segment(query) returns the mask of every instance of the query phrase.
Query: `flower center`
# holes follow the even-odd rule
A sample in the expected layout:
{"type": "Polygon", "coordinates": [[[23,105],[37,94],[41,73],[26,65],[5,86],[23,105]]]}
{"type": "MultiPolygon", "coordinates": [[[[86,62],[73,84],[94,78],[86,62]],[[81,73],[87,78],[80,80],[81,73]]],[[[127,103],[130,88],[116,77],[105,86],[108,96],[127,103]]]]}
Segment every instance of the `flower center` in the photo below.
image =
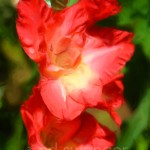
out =
{"type": "Polygon", "coordinates": [[[72,43],[70,38],[65,38],[61,39],[58,43],[57,41],[57,44],[52,45],[50,52],[49,50],[49,55],[51,59],[52,64],[56,65],[57,66],[61,67],[65,69],[72,68],[74,68],[80,63],[81,59],[81,48],[79,46],[72,43]]]}
{"type": "Polygon", "coordinates": [[[93,73],[91,69],[86,65],[82,63],[78,66],[78,67],[67,74],[66,74],[61,77],[60,76],[60,80],[64,86],[64,87],[68,93],[70,93],[76,90],[79,90],[87,87],[90,81],[91,82],[94,78],[95,80],[96,75],[97,74],[93,73]]]}

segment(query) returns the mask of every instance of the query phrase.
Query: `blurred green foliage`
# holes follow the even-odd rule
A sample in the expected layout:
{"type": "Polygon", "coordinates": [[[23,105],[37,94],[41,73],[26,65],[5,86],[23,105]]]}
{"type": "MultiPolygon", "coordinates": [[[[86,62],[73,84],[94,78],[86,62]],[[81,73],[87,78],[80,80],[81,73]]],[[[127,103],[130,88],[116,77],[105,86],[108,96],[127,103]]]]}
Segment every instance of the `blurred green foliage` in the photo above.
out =
{"type": "MultiPolygon", "coordinates": [[[[133,42],[135,43],[135,53],[131,61],[127,65],[125,69],[125,76],[124,80],[125,88],[125,96],[129,105],[122,113],[121,116],[125,116],[128,110],[130,114],[128,118],[124,119],[121,129],[121,133],[118,137],[116,147],[118,147],[122,150],[126,147],[126,150],[146,150],[150,149],[150,43],[150,0],[118,0],[122,6],[122,11],[117,15],[109,18],[99,23],[100,25],[118,28],[119,29],[124,29],[135,33],[133,42]]],[[[15,9],[17,0],[0,0],[0,150],[24,150],[28,147],[27,144],[27,137],[26,132],[21,119],[20,112],[20,105],[27,99],[31,92],[32,86],[37,83],[39,77],[36,64],[33,63],[25,54],[22,49],[17,37],[15,26],[16,17],[17,17],[16,9],[15,9]]],[[[75,0],[70,0],[68,5],[71,5],[77,1],[75,0]]]]}

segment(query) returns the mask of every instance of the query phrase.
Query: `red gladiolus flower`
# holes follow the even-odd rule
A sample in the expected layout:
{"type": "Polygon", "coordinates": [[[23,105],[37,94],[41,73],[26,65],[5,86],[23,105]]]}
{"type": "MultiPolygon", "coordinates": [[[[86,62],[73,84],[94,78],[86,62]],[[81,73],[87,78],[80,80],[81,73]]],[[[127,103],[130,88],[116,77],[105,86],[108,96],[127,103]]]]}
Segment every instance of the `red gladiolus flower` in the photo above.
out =
{"type": "Polygon", "coordinates": [[[104,86],[111,82],[124,66],[126,62],[130,59],[133,53],[133,45],[131,41],[133,35],[127,32],[114,29],[98,27],[92,26],[96,21],[101,20],[117,13],[121,10],[116,0],[79,0],[77,4],[58,12],[56,12],[45,3],[44,0],[20,0],[18,6],[18,12],[17,29],[20,40],[25,51],[29,57],[39,64],[40,74],[41,72],[40,89],[41,95],[44,102],[52,114],[61,119],[65,119],[72,120],[78,116],[86,107],[95,107],[104,104],[102,91],[104,86]]]}
{"type": "Polygon", "coordinates": [[[115,139],[115,134],[106,128],[98,124],[94,117],[87,113],[84,113],[79,116],[75,119],[71,121],[63,121],[59,120],[49,112],[49,111],[43,102],[42,97],[41,98],[39,87],[35,87],[33,93],[33,95],[22,105],[21,110],[22,115],[26,128],[28,132],[28,138],[29,146],[30,146],[32,150],[51,150],[49,149],[58,150],[88,150],[86,149],[92,150],[96,149],[98,150],[102,150],[107,149],[114,145],[115,139]]]}

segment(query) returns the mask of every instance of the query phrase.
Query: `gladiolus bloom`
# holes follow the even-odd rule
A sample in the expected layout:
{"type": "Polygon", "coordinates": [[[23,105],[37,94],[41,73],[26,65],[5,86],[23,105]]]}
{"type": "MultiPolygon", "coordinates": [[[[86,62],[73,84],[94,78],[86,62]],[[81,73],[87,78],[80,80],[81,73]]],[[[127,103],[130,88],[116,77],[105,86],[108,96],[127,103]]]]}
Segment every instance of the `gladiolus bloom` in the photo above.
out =
{"type": "Polygon", "coordinates": [[[17,29],[20,40],[25,51],[30,58],[39,64],[39,69],[41,74],[40,87],[40,93],[45,104],[53,115],[61,119],[72,120],[82,113],[83,110],[88,107],[97,107],[97,105],[103,104],[103,87],[109,83],[119,73],[126,63],[132,56],[134,47],[131,41],[133,35],[127,32],[114,29],[94,26],[94,23],[117,13],[121,10],[116,0],[80,0],[74,5],[68,8],[63,9],[62,11],[56,12],[45,3],[44,0],[20,0],[18,6],[18,12],[17,29]]]}
{"type": "Polygon", "coordinates": [[[59,120],[49,112],[49,111],[43,102],[42,98],[40,94],[40,90],[38,86],[33,89],[33,95],[22,105],[21,110],[22,115],[26,128],[28,132],[28,138],[29,146],[30,146],[32,150],[66,150],[64,149],[71,150],[88,150],[86,149],[93,150],[95,149],[100,150],[107,149],[114,145],[115,139],[115,134],[103,126],[98,124],[94,117],[87,113],[83,113],[75,119],[71,121],[63,121],[59,120]]]}

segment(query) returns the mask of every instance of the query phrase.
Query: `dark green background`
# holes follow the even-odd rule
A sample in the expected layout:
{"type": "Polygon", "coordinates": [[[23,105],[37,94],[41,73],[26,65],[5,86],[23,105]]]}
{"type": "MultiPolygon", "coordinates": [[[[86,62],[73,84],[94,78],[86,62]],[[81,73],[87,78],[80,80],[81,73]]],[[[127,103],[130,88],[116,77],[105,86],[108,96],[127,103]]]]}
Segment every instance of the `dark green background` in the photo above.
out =
{"type": "MultiPolygon", "coordinates": [[[[134,32],[135,36],[133,41],[135,45],[135,53],[132,59],[126,66],[124,70],[125,74],[124,82],[125,86],[125,96],[127,101],[129,105],[128,108],[130,111],[129,117],[125,119],[121,128],[121,135],[117,137],[117,142],[116,147],[121,148],[118,150],[123,150],[123,147],[125,147],[129,150],[146,150],[150,149],[150,103],[150,1],[146,0],[118,0],[123,7],[121,13],[115,16],[109,18],[99,23],[100,25],[105,26],[113,27],[130,31],[134,32]]],[[[17,15],[16,12],[15,5],[13,5],[13,0],[0,0],[0,150],[24,150],[28,147],[27,144],[27,138],[26,131],[23,125],[19,111],[20,107],[24,100],[28,98],[31,93],[32,86],[37,83],[39,77],[36,64],[33,63],[24,53],[18,40],[15,28],[15,23],[17,15]]],[[[71,0],[70,4],[76,1],[75,0],[71,0]]]]}

